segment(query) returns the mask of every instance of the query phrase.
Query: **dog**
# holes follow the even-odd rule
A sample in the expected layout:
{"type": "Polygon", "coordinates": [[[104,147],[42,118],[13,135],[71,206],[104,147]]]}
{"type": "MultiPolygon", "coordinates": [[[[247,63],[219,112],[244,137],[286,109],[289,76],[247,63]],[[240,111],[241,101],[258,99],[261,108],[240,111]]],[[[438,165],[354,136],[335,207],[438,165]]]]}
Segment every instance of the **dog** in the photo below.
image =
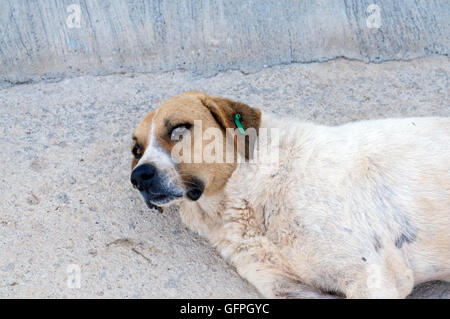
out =
{"type": "Polygon", "coordinates": [[[333,127],[270,116],[242,103],[196,91],[188,91],[169,98],[143,118],[136,128],[132,138],[132,164],[131,183],[139,190],[148,206],[162,210],[171,205],[177,205],[182,221],[192,230],[205,237],[236,270],[244,278],[254,285],[263,296],[269,298],[403,298],[410,294],[415,284],[432,280],[450,281],[450,118],[425,118],[385,119],[355,122],[333,127]],[[173,150],[184,141],[194,155],[209,143],[206,139],[192,138],[192,132],[198,130],[203,133],[212,128],[223,136],[222,149],[233,150],[232,161],[201,161],[181,162],[173,160],[173,150]],[[251,152],[237,150],[239,145],[255,149],[255,142],[237,142],[239,123],[244,132],[252,128],[257,131],[256,142],[262,129],[276,130],[278,137],[278,162],[266,164],[262,161],[251,162],[251,152]],[[225,138],[231,129],[231,138],[225,138]]]}

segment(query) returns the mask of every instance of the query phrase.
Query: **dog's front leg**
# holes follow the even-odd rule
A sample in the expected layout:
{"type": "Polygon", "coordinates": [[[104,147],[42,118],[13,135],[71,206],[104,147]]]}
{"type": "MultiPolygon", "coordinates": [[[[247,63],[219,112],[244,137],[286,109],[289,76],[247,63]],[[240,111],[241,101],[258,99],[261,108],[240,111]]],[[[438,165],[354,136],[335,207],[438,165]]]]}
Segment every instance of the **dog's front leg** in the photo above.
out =
{"type": "Polygon", "coordinates": [[[293,272],[290,266],[279,252],[275,245],[263,235],[240,241],[234,241],[226,240],[218,244],[218,248],[222,255],[234,265],[240,275],[256,287],[259,292],[266,298],[295,298],[314,299],[337,298],[336,296],[327,294],[315,288],[304,284],[299,276],[293,272]]]}

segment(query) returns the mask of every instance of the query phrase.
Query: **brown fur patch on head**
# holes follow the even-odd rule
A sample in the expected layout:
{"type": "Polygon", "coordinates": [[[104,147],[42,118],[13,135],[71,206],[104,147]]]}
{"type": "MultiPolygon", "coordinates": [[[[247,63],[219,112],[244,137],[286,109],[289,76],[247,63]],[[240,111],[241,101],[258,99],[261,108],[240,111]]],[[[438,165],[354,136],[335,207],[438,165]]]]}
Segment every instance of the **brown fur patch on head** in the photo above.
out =
{"type": "MultiPolygon", "coordinates": [[[[259,130],[261,119],[261,112],[244,104],[218,97],[210,96],[198,91],[188,91],[172,97],[163,102],[159,107],[148,114],[140,123],[136,129],[133,138],[144,151],[147,147],[149,133],[152,131],[158,147],[164,150],[170,156],[173,148],[177,141],[172,141],[170,137],[171,129],[181,124],[186,124],[193,133],[195,120],[202,120],[202,134],[209,128],[214,127],[222,131],[224,135],[224,154],[226,149],[225,128],[236,128],[232,118],[236,113],[240,113],[242,117],[241,123],[245,129],[252,127],[259,130]]],[[[225,153],[223,163],[183,163],[176,164],[177,170],[187,188],[193,179],[201,180],[204,184],[204,194],[213,194],[224,186],[236,167],[236,163],[225,163],[225,153]]],[[[191,158],[194,159],[194,138],[192,138],[191,150],[192,150],[191,158]]],[[[203,149],[211,140],[203,140],[203,149]]],[[[136,166],[138,159],[133,159],[132,168],[136,166]]],[[[153,164],[158,166],[158,162],[153,164]]]]}

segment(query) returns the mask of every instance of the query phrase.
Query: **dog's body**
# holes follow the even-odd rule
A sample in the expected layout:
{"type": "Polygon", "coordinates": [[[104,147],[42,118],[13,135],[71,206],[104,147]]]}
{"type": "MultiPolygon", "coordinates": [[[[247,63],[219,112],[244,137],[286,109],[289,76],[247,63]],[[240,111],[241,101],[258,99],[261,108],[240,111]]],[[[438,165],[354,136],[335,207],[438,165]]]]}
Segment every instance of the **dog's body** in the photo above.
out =
{"type": "MultiPolygon", "coordinates": [[[[179,205],[181,218],[190,228],[205,236],[236,269],[266,297],[288,297],[311,298],[333,297],[325,292],[332,292],[351,298],[403,298],[411,292],[414,284],[435,279],[450,280],[450,118],[423,118],[393,119],[358,122],[336,127],[328,127],[262,116],[251,108],[237,103],[231,105],[231,112],[239,112],[251,120],[256,128],[280,128],[279,162],[275,165],[252,163],[236,163],[227,166],[219,173],[201,164],[182,166],[168,163],[172,184],[180,184],[185,176],[195,175],[197,168],[204,185],[202,195],[194,200],[188,195],[174,201],[179,205]],[[174,176],[173,169],[178,170],[178,177],[174,176]],[[211,173],[214,178],[204,176],[211,173]]],[[[200,99],[205,108],[221,126],[228,127],[228,103],[235,103],[196,92],[188,92],[176,97],[162,105],[169,113],[174,104],[184,101],[186,107],[196,99],[200,99]]],[[[134,161],[133,168],[152,161],[158,168],[158,162],[169,162],[150,155],[170,152],[170,147],[157,147],[142,146],[144,156],[134,161]]],[[[152,128],[162,115],[154,113],[149,120],[141,122],[136,132],[142,131],[158,136],[152,128]]],[[[196,115],[208,123],[207,114],[196,115]]]]}

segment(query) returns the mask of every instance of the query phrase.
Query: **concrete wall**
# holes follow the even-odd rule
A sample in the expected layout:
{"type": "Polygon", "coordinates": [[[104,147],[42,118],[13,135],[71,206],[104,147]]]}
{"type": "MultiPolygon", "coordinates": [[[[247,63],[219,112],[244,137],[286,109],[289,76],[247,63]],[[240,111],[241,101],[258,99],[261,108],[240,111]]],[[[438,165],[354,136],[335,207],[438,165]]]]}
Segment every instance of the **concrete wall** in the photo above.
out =
{"type": "Polygon", "coordinates": [[[276,0],[186,0],[168,1],[156,0],[116,1],[96,0],[0,0],[0,80],[12,84],[84,74],[104,74],[133,71],[140,72],[156,72],[181,69],[208,76],[223,70],[238,69],[244,72],[255,72],[263,67],[282,63],[323,61],[339,57],[375,62],[416,58],[435,54],[448,55],[450,38],[450,0],[398,1],[352,0],[276,0]],[[80,9],[79,28],[76,8],[80,9]],[[379,7],[368,7],[374,3],[379,7]]]}

